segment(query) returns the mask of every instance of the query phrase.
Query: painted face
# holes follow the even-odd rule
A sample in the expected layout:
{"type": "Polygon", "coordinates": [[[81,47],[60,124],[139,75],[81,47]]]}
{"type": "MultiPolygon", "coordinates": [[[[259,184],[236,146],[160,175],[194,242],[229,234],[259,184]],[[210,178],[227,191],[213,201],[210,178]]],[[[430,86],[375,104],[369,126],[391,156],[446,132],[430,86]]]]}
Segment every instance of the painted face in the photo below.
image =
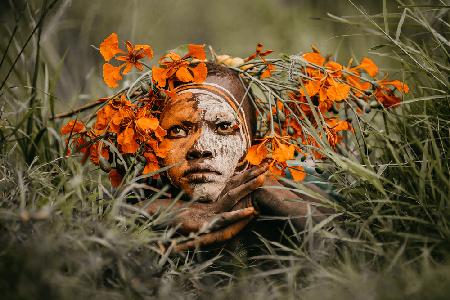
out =
{"type": "Polygon", "coordinates": [[[168,132],[165,142],[169,149],[168,154],[164,160],[164,165],[176,165],[168,170],[168,175],[172,183],[182,189],[194,200],[205,202],[215,201],[224,188],[227,182],[233,174],[240,160],[246,152],[248,140],[244,126],[229,101],[213,92],[199,88],[191,88],[183,91],[167,105],[160,119],[161,126],[168,132]]]}

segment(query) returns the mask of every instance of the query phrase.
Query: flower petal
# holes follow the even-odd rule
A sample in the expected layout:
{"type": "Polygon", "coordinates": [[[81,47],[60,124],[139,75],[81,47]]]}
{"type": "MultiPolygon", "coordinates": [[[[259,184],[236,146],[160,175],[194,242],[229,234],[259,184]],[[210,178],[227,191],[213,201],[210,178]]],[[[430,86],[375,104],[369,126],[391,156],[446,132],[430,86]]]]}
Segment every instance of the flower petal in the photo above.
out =
{"type": "Polygon", "coordinates": [[[193,81],[196,83],[201,83],[205,81],[207,76],[208,71],[205,63],[199,63],[196,67],[192,68],[191,69],[191,70],[193,74],[193,81]]]}
{"type": "Polygon", "coordinates": [[[128,74],[131,70],[133,66],[133,63],[127,62],[125,67],[122,73],[124,75],[128,74]]]}
{"type": "Polygon", "coordinates": [[[383,85],[391,85],[393,86],[401,92],[406,93],[410,92],[409,91],[409,86],[399,80],[394,80],[392,81],[387,81],[383,82],[383,85]]]}
{"type": "Polygon", "coordinates": [[[303,58],[307,61],[311,63],[315,64],[319,66],[323,66],[324,62],[325,62],[325,58],[320,55],[319,53],[314,52],[311,52],[303,54],[303,58]]]}
{"type": "Polygon", "coordinates": [[[150,59],[153,58],[153,50],[151,46],[150,45],[142,44],[138,44],[134,46],[135,51],[142,51],[143,54],[150,59]]]}
{"type": "Polygon", "coordinates": [[[327,95],[330,101],[340,101],[345,99],[348,97],[350,90],[350,86],[346,84],[342,83],[337,83],[334,85],[329,87],[327,91],[327,95]]]}
{"type": "Polygon", "coordinates": [[[250,164],[254,165],[258,165],[267,157],[268,153],[268,151],[265,145],[265,143],[251,146],[249,149],[245,158],[250,164]]]}
{"type": "Polygon", "coordinates": [[[299,182],[299,181],[303,181],[306,176],[306,172],[305,172],[303,167],[301,166],[291,166],[293,167],[288,167],[288,169],[290,173],[292,176],[293,180],[299,182]]]}
{"type": "Polygon", "coordinates": [[[119,82],[122,78],[120,71],[124,65],[123,65],[116,67],[106,62],[103,66],[103,75],[104,81],[108,86],[112,88],[116,88],[118,85],[118,80],[119,82]]]}
{"type": "Polygon", "coordinates": [[[206,60],[206,56],[204,48],[204,45],[190,44],[188,46],[189,55],[193,58],[195,58],[201,60],[206,60]]]}
{"type": "Polygon", "coordinates": [[[272,157],[275,160],[279,162],[284,162],[288,160],[293,159],[295,155],[295,146],[291,144],[288,144],[290,145],[280,143],[278,145],[273,152],[272,157]]]}
{"type": "Polygon", "coordinates": [[[158,119],[157,118],[143,117],[141,118],[140,118],[135,122],[137,127],[142,130],[145,131],[150,130],[154,130],[158,127],[159,123],[158,119]]]}
{"type": "Polygon", "coordinates": [[[127,127],[123,132],[118,135],[117,140],[118,144],[122,147],[121,148],[122,153],[127,153],[134,154],[137,150],[139,148],[139,144],[136,142],[135,133],[134,129],[131,127],[127,127]]]}
{"type": "Polygon", "coordinates": [[[181,81],[185,82],[189,82],[193,81],[194,78],[189,71],[187,67],[182,67],[178,69],[176,73],[176,77],[181,81]]]}
{"type": "Polygon", "coordinates": [[[270,77],[272,73],[275,69],[275,66],[272,64],[267,64],[267,68],[264,70],[260,76],[261,79],[270,77]]]}
{"type": "Polygon", "coordinates": [[[107,62],[117,54],[119,53],[123,53],[123,52],[118,46],[119,44],[118,39],[118,35],[115,33],[111,33],[100,45],[100,52],[104,59],[107,62]]]}
{"type": "Polygon", "coordinates": [[[360,68],[367,72],[371,77],[374,77],[378,72],[378,66],[370,59],[366,57],[364,57],[361,61],[360,65],[356,68],[360,68]]]}
{"type": "Polygon", "coordinates": [[[116,169],[114,168],[113,170],[112,168],[108,175],[112,186],[116,188],[117,187],[120,185],[123,179],[123,177],[121,173],[116,169]]]}
{"type": "Polygon", "coordinates": [[[72,133],[79,133],[85,130],[85,126],[81,121],[75,120],[70,120],[66,125],[62,127],[60,132],[61,132],[62,135],[66,135],[72,133]]]}
{"type": "Polygon", "coordinates": [[[321,86],[321,82],[318,80],[311,80],[306,83],[304,88],[302,87],[300,91],[301,95],[304,96],[305,96],[307,92],[308,96],[309,94],[309,97],[315,96],[319,91],[321,86]],[[305,89],[306,91],[306,93],[305,94],[305,89]]]}
{"type": "Polygon", "coordinates": [[[152,75],[153,79],[157,84],[160,87],[165,87],[166,85],[166,81],[167,77],[166,73],[166,69],[153,66],[152,69],[152,75]]]}

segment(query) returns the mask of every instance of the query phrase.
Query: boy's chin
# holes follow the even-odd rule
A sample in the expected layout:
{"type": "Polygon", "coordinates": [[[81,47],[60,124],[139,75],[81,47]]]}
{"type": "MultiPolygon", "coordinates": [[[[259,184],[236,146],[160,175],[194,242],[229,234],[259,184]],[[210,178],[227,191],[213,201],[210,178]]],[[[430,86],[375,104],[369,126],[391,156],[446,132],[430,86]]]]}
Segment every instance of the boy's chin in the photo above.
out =
{"type": "Polygon", "coordinates": [[[193,201],[200,202],[213,202],[217,201],[218,198],[225,186],[225,183],[211,182],[207,182],[209,183],[204,183],[196,184],[192,185],[192,195],[191,197],[193,201]]]}

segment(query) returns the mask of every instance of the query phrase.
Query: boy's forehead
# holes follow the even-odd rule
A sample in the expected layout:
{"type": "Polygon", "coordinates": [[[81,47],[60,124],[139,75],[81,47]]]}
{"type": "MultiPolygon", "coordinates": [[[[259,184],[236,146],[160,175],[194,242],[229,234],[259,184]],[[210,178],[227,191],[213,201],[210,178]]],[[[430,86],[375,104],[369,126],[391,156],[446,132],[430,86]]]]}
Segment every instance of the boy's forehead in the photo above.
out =
{"type": "Polygon", "coordinates": [[[202,119],[213,122],[219,120],[228,121],[232,122],[237,120],[237,115],[229,103],[224,99],[220,97],[215,95],[203,94],[199,94],[195,95],[198,104],[198,108],[202,110],[202,119]]]}

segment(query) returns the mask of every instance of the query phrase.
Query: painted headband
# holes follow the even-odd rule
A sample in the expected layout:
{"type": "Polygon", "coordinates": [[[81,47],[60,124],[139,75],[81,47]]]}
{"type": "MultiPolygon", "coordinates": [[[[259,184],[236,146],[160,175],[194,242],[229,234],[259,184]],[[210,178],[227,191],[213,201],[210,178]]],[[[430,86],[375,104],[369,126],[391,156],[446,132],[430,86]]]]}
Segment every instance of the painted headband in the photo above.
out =
{"type": "Polygon", "coordinates": [[[195,94],[206,94],[214,97],[218,97],[226,100],[237,114],[243,125],[243,129],[246,140],[246,147],[251,147],[251,138],[249,128],[245,117],[245,113],[241,103],[239,103],[231,92],[225,88],[219,85],[211,83],[204,82],[200,84],[194,83],[189,84],[185,84],[176,88],[175,91],[179,94],[187,93],[189,92],[195,94]]]}

